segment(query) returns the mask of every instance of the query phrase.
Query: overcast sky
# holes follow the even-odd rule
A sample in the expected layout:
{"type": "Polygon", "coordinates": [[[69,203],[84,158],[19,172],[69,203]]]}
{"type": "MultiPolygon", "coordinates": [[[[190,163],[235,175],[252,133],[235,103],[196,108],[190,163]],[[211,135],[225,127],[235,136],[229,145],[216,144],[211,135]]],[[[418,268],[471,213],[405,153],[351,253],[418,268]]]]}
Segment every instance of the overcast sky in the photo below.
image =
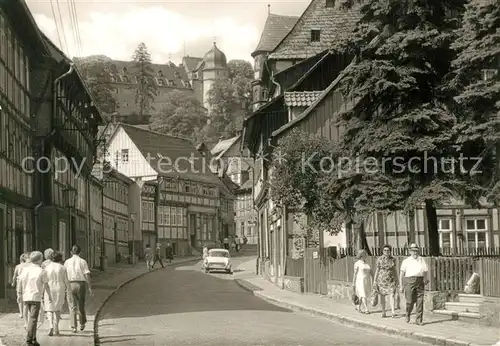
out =
{"type": "Polygon", "coordinates": [[[67,0],[26,0],[39,26],[47,36],[60,46],[59,36],[62,42],[62,50],[71,57],[103,54],[113,59],[130,60],[136,46],[141,42],[146,43],[152,56],[153,62],[166,63],[171,55],[172,61],[179,63],[185,49],[186,54],[192,56],[203,56],[211,47],[215,36],[219,48],[224,51],[228,59],[239,59],[252,60],[250,54],[258,43],[267,15],[267,4],[271,4],[271,13],[300,16],[308,4],[309,0],[239,1],[186,0],[178,1],[166,0],[162,1],[104,0],[75,0],[71,3],[67,0]],[[75,28],[70,9],[74,1],[78,20],[80,45],[75,44],[75,28]],[[54,18],[51,3],[55,12],[54,18]]]}

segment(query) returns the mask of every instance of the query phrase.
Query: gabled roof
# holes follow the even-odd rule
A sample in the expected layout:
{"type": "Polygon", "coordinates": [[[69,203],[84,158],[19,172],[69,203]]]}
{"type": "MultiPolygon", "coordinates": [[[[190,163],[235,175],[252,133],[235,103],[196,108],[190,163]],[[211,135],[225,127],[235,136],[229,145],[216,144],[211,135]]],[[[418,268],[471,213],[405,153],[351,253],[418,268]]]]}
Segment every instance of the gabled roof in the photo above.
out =
{"type": "Polygon", "coordinates": [[[259,52],[272,52],[281,41],[290,31],[297,22],[300,17],[294,16],[288,16],[280,15],[269,13],[264,26],[259,43],[252,54],[253,57],[255,55],[259,52]]]}
{"type": "Polygon", "coordinates": [[[189,71],[194,71],[197,67],[199,63],[203,61],[203,58],[199,57],[194,57],[186,56],[185,58],[184,56],[182,61],[184,65],[187,69],[189,71]]]}
{"type": "Polygon", "coordinates": [[[238,135],[234,137],[229,139],[222,140],[216,144],[212,150],[211,151],[211,155],[220,157],[237,142],[240,137],[240,135],[238,135]]]}
{"type": "Polygon", "coordinates": [[[126,124],[119,124],[137,147],[144,157],[149,160],[151,166],[160,176],[174,177],[178,177],[189,180],[210,184],[214,184],[220,186],[224,186],[221,180],[215,175],[211,171],[208,164],[195,147],[189,140],[152,131],[126,124]]]}
{"type": "Polygon", "coordinates": [[[334,92],[335,88],[340,82],[345,75],[350,66],[354,65],[354,59],[352,63],[345,68],[330,85],[325,90],[321,92],[320,96],[312,103],[310,105],[305,111],[296,118],[282,126],[273,132],[272,131],[271,137],[275,137],[280,135],[287,130],[294,127],[298,123],[307,118],[316,107],[324,100],[326,96],[333,92],[334,92]]]}
{"type": "Polygon", "coordinates": [[[311,105],[324,91],[303,91],[301,92],[285,92],[284,95],[285,101],[285,105],[289,107],[307,107],[311,105]]]}
{"type": "Polygon", "coordinates": [[[348,41],[350,35],[361,17],[360,10],[361,2],[357,2],[349,9],[344,8],[337,4],[333,7],[326,7],[326,0],[312,0],[311,2],[295,25],[285,38],[280,42],[274,51],[270,54],[269,59],[304,59],[318,54],[326,50],[339,48],[348,41]],[[311,30],[320,30],[320,42],[311,42],[311,30]]]}

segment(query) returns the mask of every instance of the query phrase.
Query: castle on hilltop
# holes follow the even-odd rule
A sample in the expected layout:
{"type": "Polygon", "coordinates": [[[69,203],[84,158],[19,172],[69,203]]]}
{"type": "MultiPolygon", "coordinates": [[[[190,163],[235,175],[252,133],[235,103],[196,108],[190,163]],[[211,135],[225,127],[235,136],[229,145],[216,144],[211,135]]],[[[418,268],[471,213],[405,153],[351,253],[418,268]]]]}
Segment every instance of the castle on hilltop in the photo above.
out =
{"type": "MultiPolygon", "coordinates": [[[[168,94],[174,90],[191,93],[208,109],[208,92],[216,80],[228,78],[229,74],[226,56],[217,46],[214,41],[212,48],[205,54],[203,58],[184,56],[180,65],[169,62],[165,64],[151,64],[155,72],[154,81],[157,87],[157,95],[155,99],[153,112],[160,112],[163,104],[168,103],[168,94]]],[[[149,123],[151,114],[145,115],[140,119],[135,100],[135,92],[131,85],[137,82],[131,72],[135,63],[131,61],[108,60],[110,68],[105,77],[116,91],[115,97],[119,105],[117,112],[113,115],[109,114],[108,118],[112,116],[116,121],[135,125],[144,125],[149,123]]],[[[84,58],[88,61],[94,59],[103,60],[108,58],[102,56],[84,58]]]]}

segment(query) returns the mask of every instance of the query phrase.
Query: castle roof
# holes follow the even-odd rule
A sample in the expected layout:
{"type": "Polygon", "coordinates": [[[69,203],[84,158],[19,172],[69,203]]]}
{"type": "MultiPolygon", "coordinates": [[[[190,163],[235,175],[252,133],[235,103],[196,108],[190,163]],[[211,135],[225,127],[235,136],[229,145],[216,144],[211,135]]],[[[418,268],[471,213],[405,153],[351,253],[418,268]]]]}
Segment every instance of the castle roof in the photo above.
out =
{"type": "Polygon", "coordinates": [[[203,59],[204,66],[203,69],[226,69],[227,67],[227,59],[224,53],[217,47],[215,41],[214,44],[212,48],[205,55],[203,59]]]}

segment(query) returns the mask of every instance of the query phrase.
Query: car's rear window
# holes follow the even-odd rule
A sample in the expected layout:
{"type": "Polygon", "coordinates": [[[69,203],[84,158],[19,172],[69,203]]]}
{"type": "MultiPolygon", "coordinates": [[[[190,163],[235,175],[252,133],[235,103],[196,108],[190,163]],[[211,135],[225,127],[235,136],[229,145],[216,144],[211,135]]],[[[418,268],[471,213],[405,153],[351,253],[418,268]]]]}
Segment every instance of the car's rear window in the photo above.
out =
{"type": "Polygon", "coordinates": [[[227,252],[221,251],[210,251],[209,254],[209,256],[214,257],[229,257],[227,252]]]}

